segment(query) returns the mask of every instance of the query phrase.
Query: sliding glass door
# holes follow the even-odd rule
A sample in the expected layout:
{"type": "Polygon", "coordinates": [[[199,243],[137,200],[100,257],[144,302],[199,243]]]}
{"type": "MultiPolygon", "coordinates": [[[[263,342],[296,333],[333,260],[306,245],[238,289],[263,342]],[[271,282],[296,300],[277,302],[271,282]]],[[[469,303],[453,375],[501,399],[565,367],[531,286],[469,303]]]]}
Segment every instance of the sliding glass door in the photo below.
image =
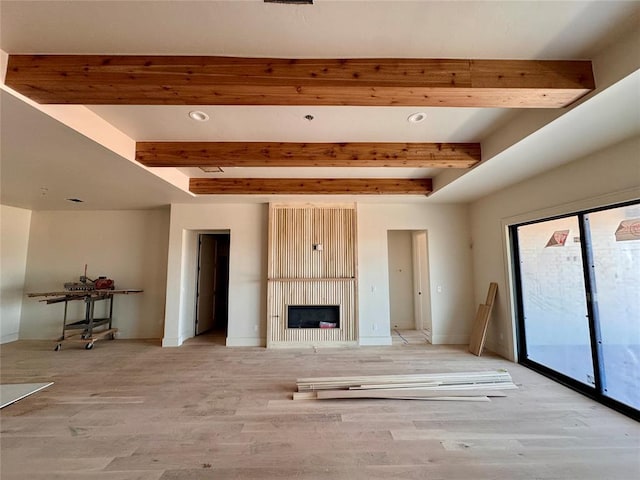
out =
{"type": "Polygon", "coordinates": [[[582,260],[579,238],[578,218],[575,216],[518,227],[521,281],[527,358],[590,386],[595,386],[582,260]]]}
{"type": "Polygon", "coordinates": [[[603,394],[636,409],[640,409],[640,206],[633,205],[589,213],[586,218],[589,227],[592,262],[592,287],[594,294],[593,298],[598,318],[599,342],[601,354],[603,394]]]}
{"type": "Polygon", "coordinates": [[[519,361],[636,417],[640,408],[640,205],[636,204],[580,213],[563,217],[513,226],[511,231],[514,248],[519,325],[519,361]]]}

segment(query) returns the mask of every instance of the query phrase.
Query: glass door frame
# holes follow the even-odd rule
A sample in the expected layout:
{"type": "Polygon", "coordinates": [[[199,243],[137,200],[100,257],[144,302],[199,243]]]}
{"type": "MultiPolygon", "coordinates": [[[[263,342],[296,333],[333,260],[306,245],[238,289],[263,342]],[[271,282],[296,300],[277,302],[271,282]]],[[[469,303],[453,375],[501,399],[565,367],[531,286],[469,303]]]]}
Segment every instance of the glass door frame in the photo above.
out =
{"type": "Polygon", "coordinates": [[[518,363],[554,380],[634,419],[640,421],[640,411],[605,395],[603,391],[605,370],[603,365],[602,344],[600,332],[600,320],[597,305],[597,297],[594,293],[595,277],[593,257],[588,220],[588,214],[621,207],[640,204],[640,200],[634,200],[620,203],[513,224],[509,226],[509,237],[513,278],[513,290],[515,294],[515,301],[517,356],[518,363]],[[527,357],[527,352],[522,281],[520,265],[520,253],[518,237],[518,227],[574,216],[578,218],[585,290],[585,296],[590,336],[595,386],[592,387],[533,360],[527,357]]]}

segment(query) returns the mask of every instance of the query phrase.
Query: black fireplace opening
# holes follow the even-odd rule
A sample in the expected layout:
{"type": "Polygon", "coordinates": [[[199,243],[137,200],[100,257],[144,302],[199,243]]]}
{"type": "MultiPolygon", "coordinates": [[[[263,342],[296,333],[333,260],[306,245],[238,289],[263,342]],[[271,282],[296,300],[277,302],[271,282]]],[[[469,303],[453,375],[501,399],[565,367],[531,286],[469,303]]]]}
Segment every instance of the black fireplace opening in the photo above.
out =
{"type": "Polygon", "coordinates": [[[302,306],[289,305],[287,313],[287,328],[340,328],[340,309],[339,305],[300,305],[302,306]]]}

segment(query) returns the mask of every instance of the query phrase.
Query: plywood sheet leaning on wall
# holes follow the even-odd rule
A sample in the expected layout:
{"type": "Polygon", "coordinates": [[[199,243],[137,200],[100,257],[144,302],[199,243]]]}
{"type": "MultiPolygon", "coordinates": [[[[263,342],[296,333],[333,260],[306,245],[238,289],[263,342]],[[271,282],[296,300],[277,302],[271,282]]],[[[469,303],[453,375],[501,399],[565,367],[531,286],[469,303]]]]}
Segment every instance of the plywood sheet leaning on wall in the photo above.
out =
{"type": "Polygon", "coordinates": [[[490,285],[485,303],[480,305],[473,323],[471,336],[470,339],[469,351],[475,355],[480,356],[484,347],[489,320],[493,307],[498,287],[497,283],[492,282],[490,285]]]}

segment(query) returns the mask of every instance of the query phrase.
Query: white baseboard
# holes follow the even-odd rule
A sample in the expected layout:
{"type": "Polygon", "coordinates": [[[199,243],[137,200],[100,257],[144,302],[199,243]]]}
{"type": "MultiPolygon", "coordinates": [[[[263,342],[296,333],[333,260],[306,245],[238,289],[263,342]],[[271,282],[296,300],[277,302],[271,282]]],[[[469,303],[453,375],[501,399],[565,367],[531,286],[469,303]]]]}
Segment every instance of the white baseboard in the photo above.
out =
{"type": "Polygon", "coordinates": [[[465,334],[457,334],[441,335],[433,334],[431,340],[433,345],[450,345],[469,344],[469,335],[465,334]]]}
{"type": "Polygon", "coordinates": [[[16,341],[20,338],[18,333],[15,333],[11,334],[3,335],[0,339],[0,344],[8,343],[16,341]]]}
{"type": "Polygon", "coordinates": [[[360,346],[383,346],[392,345],[392,340],[391,336],[377,337],[364,337],[361,336],[358,342],[360,346]]]}
{"type": "Polygon", "coordinates": [[[266,346],[266,340],[262,338],[254,337],[226,337],[226,347],[262,347],[266,346]]]}

